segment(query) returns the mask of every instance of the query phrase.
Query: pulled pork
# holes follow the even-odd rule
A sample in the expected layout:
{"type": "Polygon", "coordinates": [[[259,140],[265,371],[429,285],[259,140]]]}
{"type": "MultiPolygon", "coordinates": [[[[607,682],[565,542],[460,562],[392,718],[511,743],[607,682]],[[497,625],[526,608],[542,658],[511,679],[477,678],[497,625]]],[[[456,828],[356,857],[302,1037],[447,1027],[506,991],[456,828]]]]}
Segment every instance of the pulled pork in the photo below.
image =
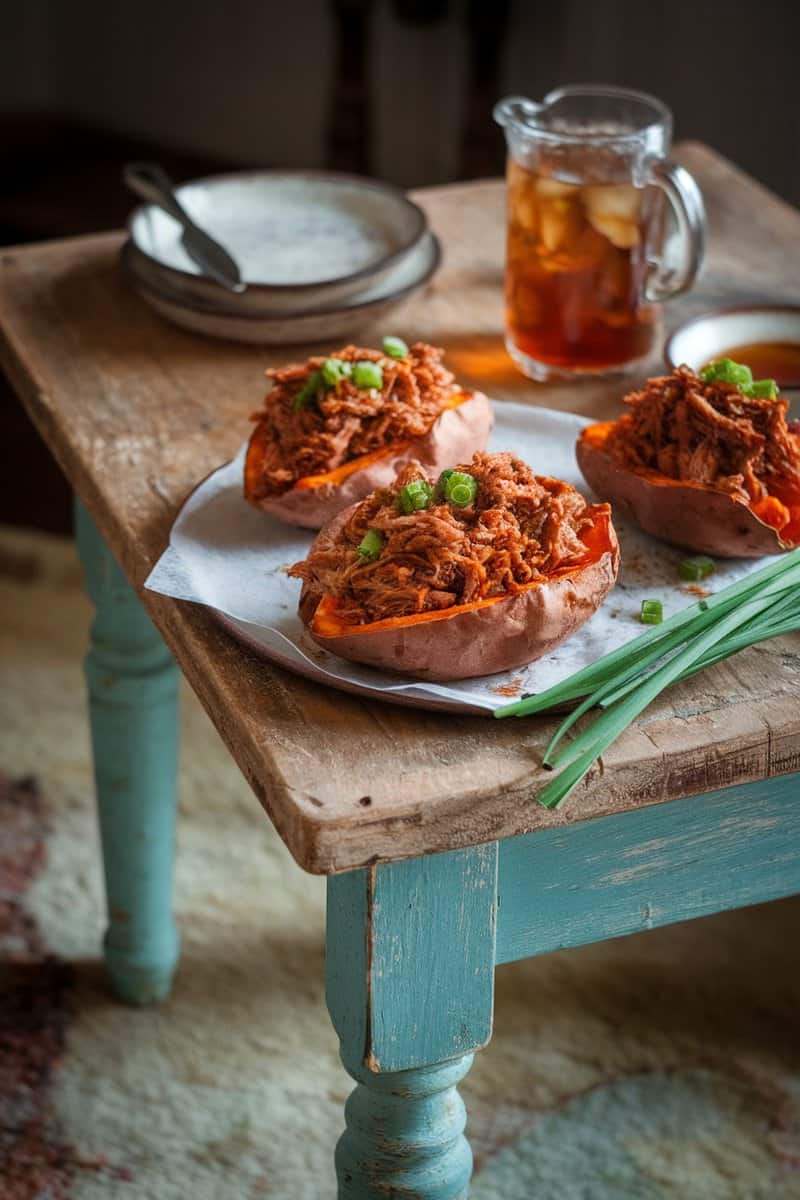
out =
{"type": "Polygon", "coordinates": [[[669,376],[650,379],[644,389],[625,398],[630,410],[616,422],[606,441],[606,448],[621,465],[632,470],[650,469],[673,479],[694,481],[732,495],[747,503],[757,502],[770,494],[776,482],[800,485],[800,445],[786,426],[787,401],[781,397],[774,399],[747,398],[733,385],[720,382],[705,383],[687,366],[681,366],[669,376]]]}
{"type": "Polygon", "coordinates": [[[515,594],[523,587],[587,556],[582,534],[609,505],[590,506],[568,483],[536,475],[511,453],[476,453],[471,463],[455,469],[473,474],[479,485],[474,504],[462,509],[442,501],[428,508],[405,516],[398,507],[398,492],[410,481],[427,478],[422,465],[409,461],[391,487],[379,490],[358,505],[342,529],[320,535],[307,559],[288,571],[336,601],[337,615],[344,622],[357,624],[448,608],[486,598],[515,594]],[[367,530],[378,530],[385,540],[379,558],[373,563],[363,563],[356,550],[367,530]]]}
{"type": "Polygon", "coordinates": [[[349,460],[426,434],[454,392],[453,374],[441,364],[443,351],[420,341],[411,346],[408,356],[397,360],[370,349],[348,346],[329,356],[351,362],[366,361],[381,362],[383,381],[381,390],[359,388],[345,378],[334,389],[320,389],[315,405],[295,411],[292,404],[313,371],[321,367],[326,358],[313,357],[308,362],[266,371],[274,386],[266,397],[264,410],[253,415],[263,437],[264,455],[260,473],[254,484],[253,501],[284,493],[303,477],[332,471],[349,460]]]}

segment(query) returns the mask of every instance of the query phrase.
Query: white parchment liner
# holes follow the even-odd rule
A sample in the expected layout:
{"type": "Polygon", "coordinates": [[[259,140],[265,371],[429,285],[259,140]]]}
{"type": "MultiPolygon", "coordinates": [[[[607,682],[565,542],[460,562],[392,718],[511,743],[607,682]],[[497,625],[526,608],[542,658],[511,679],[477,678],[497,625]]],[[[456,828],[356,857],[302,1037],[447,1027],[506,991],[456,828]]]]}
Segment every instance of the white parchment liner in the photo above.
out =
{"type": "MultiPolygon", "coordinates": [[[[168,596],[201,603],[220,613],[230,629],[267,658],[312,679],[364,695],[455,711],[492,711],[522,694],[542,691],[644,631],[638,620],[642,599],[661,599],[665,617],[698,599],[677,576],[677,564],[687,555],[615,521],[622,549],[622,567],[616,589],[593,618],[555,652],[522,670],[444,685],[415,681],[348,662],[317,647],[307,634],[296,612],[301,583],[287,577],[285,568],[305,556],[314,533],[288,527],[246,504],[242,494],[243,447],[236,459],[217,470],[194,491],[175,520],[168,547],[146,581],[147,588],[168,596]]],[[[490,449],[510,450],[530,464],[537,473],[560,477],[589,495],[575,462],[574,447],[581,428],[589,422],[576,415],[505,402],[495,404],[496,422],[490,449]]],[[[766,564],[764,560],[718,560],[716,573],[702,585],[716,591],[766,564]]]]}

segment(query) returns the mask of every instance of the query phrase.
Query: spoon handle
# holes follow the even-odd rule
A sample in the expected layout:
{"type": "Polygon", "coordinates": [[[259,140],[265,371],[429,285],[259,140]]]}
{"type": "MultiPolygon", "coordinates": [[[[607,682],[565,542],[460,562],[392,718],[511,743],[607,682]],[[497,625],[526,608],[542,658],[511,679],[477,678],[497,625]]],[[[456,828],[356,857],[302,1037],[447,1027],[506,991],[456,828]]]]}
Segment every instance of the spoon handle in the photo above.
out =
{"type": "Polygon", "coordinates": [[[246,290],[237,263],[221,245],[194,222],[178,200],[173,184],[166,172],[157,163],[135,162],[126,165],[122,171],[125,184],[140,197],[157,205],[179,222],[184,231],[182,240],[187,253],[205,274],[230,291],[240,293],[246,290]]]}
{"type": "Polygon", "coordinates": [[[157,163],[135,162],[124,165],[123,180],[129,188],[142,198],[161,207],[187,228],[194,227],[194,223],[175,195],[173,182],[162,168],[157,163]]]}

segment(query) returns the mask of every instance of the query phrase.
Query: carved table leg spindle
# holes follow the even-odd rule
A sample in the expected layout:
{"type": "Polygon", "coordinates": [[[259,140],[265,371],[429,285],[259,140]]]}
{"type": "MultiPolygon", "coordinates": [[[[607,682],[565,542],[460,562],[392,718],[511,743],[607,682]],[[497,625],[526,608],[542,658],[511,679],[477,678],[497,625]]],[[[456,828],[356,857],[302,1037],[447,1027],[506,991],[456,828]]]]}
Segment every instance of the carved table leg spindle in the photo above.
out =
{"type": "Polygon", "coordinates": [[[328,883],[327,1004],[340,1040],[343,1064],[358,1085],[345,1106],[346,1129],[336,1150],[336,1163],[340,1200],[462,1200],[468,1193],[473,1158],[465,1135],[466,1111],[456,1087],[472,1064],[472,1052],[488,1042],[492,1028],[497,880],[497,844],[388,864],[331,877],[328,883]]]}
{"type": "Polygon", "coordinates": [[[462,1200],[467,1196],[472,1169],[472,1153],[464,1133],[467,1113],[456,1087],[472,1065],[472,1054],[433,1067],[383,1074],[347,1067],[359,1084],[348,1100],[345,1110],[347,1128],[336,1149],[336,1164],[340,1200],[370,1200],[375,1197],[415,1200],[462,1200]]]}
{"type": "Polygon", "coordinates": [[[146,1004],[167,996],[180,949],[171,909],[177,774],[179,676],[174,661],[85,510],[76,505],[76,534],[88,590],[96,608],[86,665],[94,762],[109,922],[104,941],[105,962],[116,994],[127,1003],[146,1004]]]}

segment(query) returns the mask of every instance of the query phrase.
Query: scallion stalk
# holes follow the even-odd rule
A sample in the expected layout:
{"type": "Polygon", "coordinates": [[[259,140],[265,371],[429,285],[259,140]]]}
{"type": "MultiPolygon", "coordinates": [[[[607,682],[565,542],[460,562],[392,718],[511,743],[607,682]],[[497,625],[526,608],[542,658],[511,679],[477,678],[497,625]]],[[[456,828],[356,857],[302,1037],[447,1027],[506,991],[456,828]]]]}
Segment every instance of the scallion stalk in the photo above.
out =
{"type": "Polygon", "coordinates": [[[495,716],[524,715],[583,697],[582,703],[561,722],[545,752],[544,763],[562,769],[537,795],[538,802],[548,808],[556,807],[576,786],[598,758],[663,689],[753,644],[800,628],[800,550],[795,550],[697,605],[693,605],[542,694],[519,701],[495,712],[495,716]],[[565,735],[582,715],[597,705],[601,712],[565,745],[561,745],[565,735]]]}
{"type": "Polygon", "coordinates": [[[795,564],[800,565],[800,549],[784,555],[766,567],[700,601],[688,606],[597,661],[543,692],[520,700],[495,711],[495,718],[531,715],[589,694],[607,680],[617,678],[617,672],[638,659],[643,664],[660,656],[657,643],[678,629],[683,629],[688,637],[692,631],[688,627],[699,618],[707,621],[710,613],[719,616],[733,608],[752,591],[765,588],[777,577],[787,573],[795,564]]]}

